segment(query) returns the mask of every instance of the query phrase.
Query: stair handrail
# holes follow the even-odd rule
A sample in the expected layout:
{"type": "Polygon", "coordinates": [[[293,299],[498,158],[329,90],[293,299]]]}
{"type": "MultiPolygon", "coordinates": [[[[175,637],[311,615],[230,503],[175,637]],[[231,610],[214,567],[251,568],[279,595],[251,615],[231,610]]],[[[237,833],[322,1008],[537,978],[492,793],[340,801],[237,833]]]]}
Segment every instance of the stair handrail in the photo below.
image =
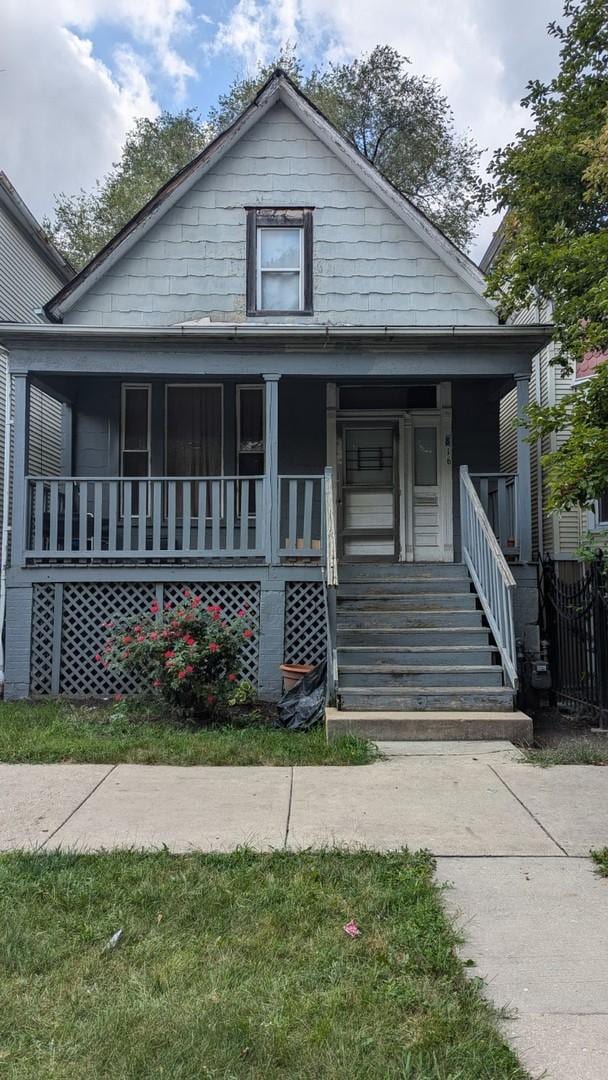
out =
{"type": "Polygon", "coordinates": [[[460,469],[460,504],[462,553],[500,653],[504,669],[511,685],[515,690],[518,686],[517,663],[513,608],[513,597],[516,583],[470,477],[468,467],[464,464],[460,469]]]}
{"type": "Polygon", "coordinates": [[[323,569],[323,577],[327,634],[327,671],[328,703],[335,703],[337,697],[338,679],[336,617],[337,603],[338,571],[337,540],[333,475],[333,468],[329,466],[324,469],[324,549],[325,557],[323,569]]]}

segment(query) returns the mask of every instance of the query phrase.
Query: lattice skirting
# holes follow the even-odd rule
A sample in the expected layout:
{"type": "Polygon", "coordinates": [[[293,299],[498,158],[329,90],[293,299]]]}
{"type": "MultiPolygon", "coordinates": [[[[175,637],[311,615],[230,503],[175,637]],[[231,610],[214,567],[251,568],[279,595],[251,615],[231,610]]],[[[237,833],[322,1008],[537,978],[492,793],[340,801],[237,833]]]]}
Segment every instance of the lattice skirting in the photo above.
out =
{"type": "Polygon", "coordinates": [[[139,689],[135,679],[105,670],[93,658],[101,651],[106,633],[101,624],[108,619],[118,622],[148,608],[154,598],[161,604],[179,601],[186,586],[195,595],[201,595],[209,603],[221,604],[228,619],[234,617],[239,609],[246,607],[257,632],[247,644],[242,666],[242,674],[254,684],[258,684],[259,630],[259,584],[250,582],[196,583],[185,582],[164,584],[110,583],[75,583],[34,585],[30,687],[32,694],[62,694],[72,697],[102,697],[118,692],[128,693],[139,689]]]}
{"type": "Polygon", "coordinates": [[[325,658],[327,645],[327,628],[323,584],[319,582],[288,582],[286,586],[285,615],[284,663],[307,663],[316,664],[325,658]]]}

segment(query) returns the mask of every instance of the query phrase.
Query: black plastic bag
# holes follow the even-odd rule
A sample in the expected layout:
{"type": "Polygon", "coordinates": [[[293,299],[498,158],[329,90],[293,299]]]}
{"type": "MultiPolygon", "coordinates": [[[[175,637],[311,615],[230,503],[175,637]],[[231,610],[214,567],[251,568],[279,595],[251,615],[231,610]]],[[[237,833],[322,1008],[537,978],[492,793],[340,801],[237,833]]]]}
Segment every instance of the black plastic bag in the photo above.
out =
{"type": "Polygon", "coordinates": [[[325,712],[326,696],[326,662],[322,661],[294,687],[283,695],[277,705],[277,714],[278,726],[291,730],[307,731],[323,721],[325,712]]]}

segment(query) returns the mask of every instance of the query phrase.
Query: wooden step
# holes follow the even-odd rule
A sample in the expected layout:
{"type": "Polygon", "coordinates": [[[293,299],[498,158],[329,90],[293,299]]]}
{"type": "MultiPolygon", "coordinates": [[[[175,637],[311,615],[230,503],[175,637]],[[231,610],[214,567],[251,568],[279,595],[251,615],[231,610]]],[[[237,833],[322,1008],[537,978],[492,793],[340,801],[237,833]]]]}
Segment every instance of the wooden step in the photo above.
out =
{"type": "Polygon", "coordinates": [[[507,711],[513,708],[514,700],[513,690],[505,687],[463,686],[434,686],[431,680],[425,687],[397,687],[375,686],[339,688],[338,694],[340,709],[358,711],[363,710],[448,711],[507,711]]]}
{"type": "Polygon", "coordinates": [[[402,687],[434,687],[472,687],[503,686],[503,677],[502,668],[497,665],[457,665],[435,666],[426,665],[406,666],[384,664],[368,665],[344,665],[339,667],[339,683],[340,691],[350,688],[381,687],[397,688],[402,687]]]}

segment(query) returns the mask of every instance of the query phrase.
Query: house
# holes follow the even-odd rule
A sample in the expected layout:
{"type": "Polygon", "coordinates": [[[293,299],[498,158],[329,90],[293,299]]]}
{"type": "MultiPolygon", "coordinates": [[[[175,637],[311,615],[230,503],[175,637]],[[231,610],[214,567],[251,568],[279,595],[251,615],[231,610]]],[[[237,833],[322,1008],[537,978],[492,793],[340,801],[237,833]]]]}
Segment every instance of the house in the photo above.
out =
{"type": "MultiPolygon", "coordinates": [[[[547,509],[548,493],[541,457],[557,449],[567,436],[567,432],[550,434],[531,446],[531,485],[532,553],[534,557],[547,554],[562,564],[578,559],[578,552],[588,532],[596,533],[599,543],[608,529],[608,496],[598,501],[594,510],[589,512],[577,506],[567,511],[551,511],[547,509]]],[[[530,386],[530,400],[544,406],[558,404],[579,384],[593,375],[597,357],[590,358],[578,364],[573,372],[565,372],[555,361],[558,354],[556,345],[552,341],[543,347],[533,359],[530,386]]],[[[517,456],[517,436],[516,427],[517,405],[515,392],[511,389],[500,402],[500,470],[508,473],[515,471],[517,456]]],[[[490,271],[504,244],[505,217],[500,224],[480,262],[480,268],[485,274],[490,271]]],[[[551,311],[538,306],[518,313],[512,321],[518,326],[544,320],[550,321],[551,311]]]]}
{"type": "Polygon", "coordinates": [[[400,720],[408,710],[466,714],[511,721],[518,677],[515,638],[534,633],[536,581],[531,559],[530,447],[519,438],[516,467],[508,478],[500,473],[500,400],[515,386],[520,411],[527,402],[532,358],[550,336],[546,325],[500,326],[478,268],[336,131],[281,70],[277,70],[236,122],[170,181],[45,307],[49,323],[1,329],[15,383],[16,431],[12,561],[8,577],[6,694],[13,699],[31,694],[102,695],[117,689],[112,674],[95,662],[106,617],[118,619],[157,601],[170,604],[186,586],[221,604],[228,615],[247,603],[257,628],[243,666],[264,699],[280,695],[280,662],[330,660],[330,690],[346,724],[371,706],[400,720]],[[41,385],[63,405],[65,461],[61,478],[35,473],[24,435],[34,385],[41,385]]]}
{"type": "MultiPolygon", "coordinates": [[[[42,305],[73,276],[74,270],[50,242],[4,172],[0,171],[0,323],[41,323],[46,321],[42,313],[42,305]]],[[[32,383],[29,394],[28,455],[31,469],[41,474],[52,475],[61,472],[61,403],[32,383]]],[[[3,526],[8,524],[4,518],[6,495],[10,488],[10,453],[6,453],[9,445],[11,414],[6,351],[0,346],[0,478],[0,523],[5,554],[8,546],[8,535],[3,526]]],[[[4,580],[0,585],[0,627],[4,619],[4,580]]],[[[0,672],[5,667],[0,659],[0,672]]]]}

